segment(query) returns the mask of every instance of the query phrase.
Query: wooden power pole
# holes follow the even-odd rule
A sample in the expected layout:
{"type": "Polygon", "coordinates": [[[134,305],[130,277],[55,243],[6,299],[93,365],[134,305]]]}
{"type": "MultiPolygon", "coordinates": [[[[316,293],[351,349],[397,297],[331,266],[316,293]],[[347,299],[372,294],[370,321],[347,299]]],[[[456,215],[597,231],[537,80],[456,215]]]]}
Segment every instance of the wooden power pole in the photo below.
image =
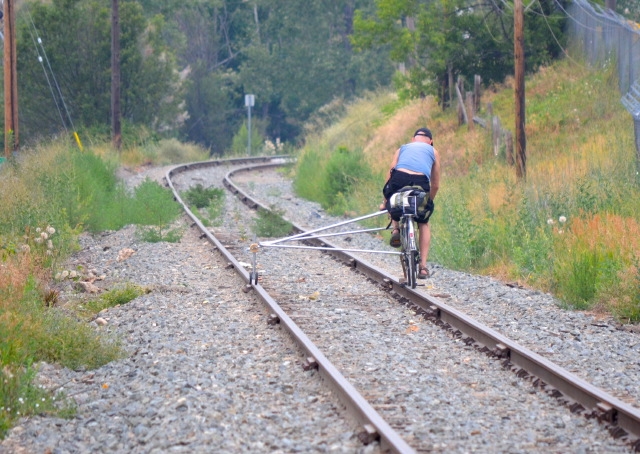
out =
{"type": "Polygon", "coordinates": [[[515,120],[516,162],[516,172],[519,179],[526,179],[526,144],[525,121],[525,68],[524,45],[524,10],[522,0],[514,0],[514,45],[515,67],[515,120]]]}
{"type": "Polygon", "coordinates": [[[122,139],[121,135],[120,88],[121,84],[120,61],[120,30],[119,15],[118,0],[112,0],[112,44],[111,49],[112,53],[111,64],[111,83],[111,104],[112,126],[112,141],[114,148],[120,151],[122,139]]]}
{"type": "Polygon", "coordinates": [[[13,152],[19,147],[18,102],[17,75],[16,42],[14,0],[4,0],[3,16],[4,22],[4,90],[5,112],[5,158],[10,158],[13,152]]]}

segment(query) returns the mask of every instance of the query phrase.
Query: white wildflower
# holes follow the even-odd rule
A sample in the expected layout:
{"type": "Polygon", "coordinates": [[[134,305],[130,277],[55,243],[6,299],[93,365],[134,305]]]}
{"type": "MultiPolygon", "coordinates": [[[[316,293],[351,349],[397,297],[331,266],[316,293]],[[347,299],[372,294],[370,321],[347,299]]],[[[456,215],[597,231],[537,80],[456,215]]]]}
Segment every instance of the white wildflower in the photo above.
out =
{"type": "Polygon", "coordinates": [[[552,225],[556,222],[552,219],[550,217],[547,221],[548,226],[549,225],[552,225]]]}
{"type": "Polygon", "coordinates": [[[42,232],[40,235],[43,240],[47,240],[48,238],[48,233],[46,232],[42,232]]]}
{"type": "Polygon", "coordinates": [[[53,245],[52,240],[48,240],[47,243],[47,248],[49,249],[53,249],[53,245]]]}
{"type": "Polygon", "coordinates": [[[36,228],[36,233],[40,233],[42,231],[40,227],[36,228]]]}
{"type": "Polygon", "coordinates": [[[55,228],[54,228],[50,226],[47,227],[47,232],[51,235],[52,235],[56,232],[55,228]]]}
{"type": "Polygon", "coordinates": [[[40,237],[36,237],[34,241],[38,244],[42,244],[43,243],[43,239],[40,237]]]}
{"type": "Polygon", "coordinates": [[[69,273],[69,277],[72,279],[78,277],[77,271],[73,270],[69,273]]]}
{"type": "Polygon", "coordinates": [[[25,253],[29,253],[30,251],[30,246],[28,244],[24,244],[21,246],[21,250],[25,253]]]}
{"type": "Polygon", "coordinates": [[[559,222],[561,223],[565,223],[567,220],[568,219],[564,216],[560,216],[559,218],[559,222]]]}
{"type": "Polygon", "coordinates": [[[68,277],[69,276],[69,272],[66,270],[64,270],[61,274],[62,279],[64,279],[68,277]]]}

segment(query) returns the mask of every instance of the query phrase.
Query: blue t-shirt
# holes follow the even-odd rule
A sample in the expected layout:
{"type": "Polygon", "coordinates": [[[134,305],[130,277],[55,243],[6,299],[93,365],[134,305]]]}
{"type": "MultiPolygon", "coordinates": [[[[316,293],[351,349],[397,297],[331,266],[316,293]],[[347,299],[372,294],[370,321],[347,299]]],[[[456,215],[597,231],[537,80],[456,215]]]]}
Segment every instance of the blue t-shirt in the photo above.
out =
{"type": "Polygon", "coordinates": [[[396,167],[398,169],[406,169],[411,171],[423,173],[430,181],[431,171],[432,167],[435,161],[435,154],[434,149],[431,145],[421,142],[412,142],[401,146],[398,161],[396,167]]]}

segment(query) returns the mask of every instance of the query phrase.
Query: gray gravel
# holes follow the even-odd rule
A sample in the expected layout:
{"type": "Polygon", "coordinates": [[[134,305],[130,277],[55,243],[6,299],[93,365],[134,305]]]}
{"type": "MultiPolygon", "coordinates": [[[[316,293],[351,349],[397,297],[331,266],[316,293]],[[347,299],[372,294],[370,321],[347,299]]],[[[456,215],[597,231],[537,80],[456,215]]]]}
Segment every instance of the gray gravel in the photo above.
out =
{"type": "MultiPolygon", "coordinates": [[[[266,324],[267,312],[253,296],[239,291],[244,284],[194,231],[186,226],[181,243],[143,243],[136,240],[133,227],[94,237],[82,236],[83,249],[67,266],[81,265],[107,277],[98,284],[105,288],[123,280],[151,287],[152,292],[100,316],[108,323],[95,329],[118,333],[126,343],[130,356],[94,371],[76,372],[43,363],[39,377],[45,387],[61,386],[78,404],[78,416],[71,420],[35,417],[23,420],[0,445],[0,452],[321,452],[377,452],[377,445],[362,446],[355,435],[358,429],[314,371],[302,371],[303,357],[280,328],[266,324]],[[118,252],[128,247],[136,252],[129,258],[118,262],[118,252]]],[[[612,440],[603,426],[569,412],[552,398],[501,368],[499,363],[454,340],[354,272],[319,252],[266,249],[259,254],[261,282],[289,312],[314,342],[415,449],[438,452],[631,452],[623,442],[612,440]]],[[[561,310],[552,297],[533,291],[508,287],[494,280],[450,271],[434,265],[436,273],[423,291],[442,296],[448,303],[637,407],[638,395],[638,334],[621,329],[611,320],[561,310]]],[[[313,227],[335,223],[315,204],[290,197],[290,183],[277,172],[264,172],[261,176],[244,177],[247,189],[258,193],[263,203],[285,210],[296,223],[313,227]]],[[[247,263],[252,215],[231,196],[226,197],[227,221],[212,230],[247,263]]],[[[218,186],[228,168],[218,167],[178,177],[178,188],[199,183],[218,186]]],[[[348,244],[369,249],[387,247],[372,235],[353,235],[348,244]]],[[[396,257],[367,254],[367,259],[382,267],[400,272],[396,257]]],[[[139,182],[143,174],[128,179],[139,182]]],[[[159,178],[156,169],[148,175],[159,178]]]]}

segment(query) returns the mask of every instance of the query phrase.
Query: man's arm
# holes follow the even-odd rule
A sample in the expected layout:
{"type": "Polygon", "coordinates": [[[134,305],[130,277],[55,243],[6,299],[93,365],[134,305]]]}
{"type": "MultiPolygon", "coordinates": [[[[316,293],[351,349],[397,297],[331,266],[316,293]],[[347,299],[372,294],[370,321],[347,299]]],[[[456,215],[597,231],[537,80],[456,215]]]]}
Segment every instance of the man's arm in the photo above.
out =
{"type": "Polygon", "coordinates": [[[430,193],[430,197],[433,201],[439,189],[440,183],[440,160],[438,151],[434,147],[434,152],[435,160],[431,170],[430,193]]]}
{"type": "Polygon", "coordinates": [[[387,177],[387,181],[389,180],[391,176],[391,172],[395,167],[397,164],[399,158],[400,148],[398,148],[394,154],[388,173],[387,177]]]}

